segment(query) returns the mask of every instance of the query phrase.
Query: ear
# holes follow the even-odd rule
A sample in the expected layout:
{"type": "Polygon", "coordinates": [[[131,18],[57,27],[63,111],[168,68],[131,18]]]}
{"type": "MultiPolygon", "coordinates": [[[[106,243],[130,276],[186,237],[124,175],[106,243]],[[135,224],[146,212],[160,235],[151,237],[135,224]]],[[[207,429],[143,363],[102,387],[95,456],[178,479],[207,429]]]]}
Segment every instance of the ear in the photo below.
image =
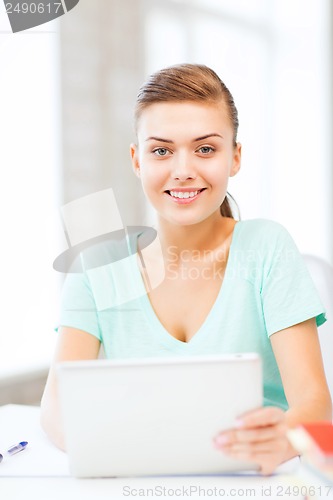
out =
{"type": "Polygon", "coordinates": [[[241,153],[242,147],[240,143],[237,143],[234,149],[234,155],[232,167],[230,173],[230,177],[232,177],[236,175],[240,169],[241,165],[241,153]]]}
{"type": "Polygon", "coordinates": [[[135,144],[133,142],[130,146],[130,152],[132,163],[132,167],[134,172],[137,177],[140,177],[140,167],[138,153],[138,146],[135,144]]]}

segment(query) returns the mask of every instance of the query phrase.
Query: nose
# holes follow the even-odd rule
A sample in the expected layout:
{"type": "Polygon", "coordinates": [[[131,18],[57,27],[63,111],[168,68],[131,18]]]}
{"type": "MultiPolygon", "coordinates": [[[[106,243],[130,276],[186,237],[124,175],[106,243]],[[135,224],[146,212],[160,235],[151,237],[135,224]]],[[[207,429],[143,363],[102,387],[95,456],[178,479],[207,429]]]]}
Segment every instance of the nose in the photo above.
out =
{"type": "Polygon", "coordinates": [[[188,179],[195,179],[196,175],[195,168],[193,164],[193,159],[191,159],[187,153],[182,154],[178,153],[174,158],[173,168],[172,175],[173,179],[180,181],[184,181],[188,179]]]}

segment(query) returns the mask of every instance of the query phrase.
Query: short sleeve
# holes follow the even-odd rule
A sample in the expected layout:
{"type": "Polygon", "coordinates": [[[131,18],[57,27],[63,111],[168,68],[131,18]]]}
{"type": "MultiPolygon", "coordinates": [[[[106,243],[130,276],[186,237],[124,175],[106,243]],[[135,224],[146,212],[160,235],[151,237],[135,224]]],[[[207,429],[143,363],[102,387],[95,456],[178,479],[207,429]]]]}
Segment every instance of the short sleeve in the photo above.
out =
{"type": "Polygon", "coordinates": [[[279,224],[274,224],[274,233],[269,235],[269,241],[270,250],[265,253],[261,290],[261,302],[268,336],[276,332],[311,318],[315,317],[317,326],[323,324],[326,320],[325,310],[306,265],[296,245],[287,230],[279,224]]]}
{"type": "Polygon", "coordinates": [[[101,334],[95,302],[88,278],[84,271],[79,273],[68,273],[64,282],[61,295],[59,319],[56,329],[60,326],[66,326],[80,329],[89,333],[101,340],[101,334]]]}

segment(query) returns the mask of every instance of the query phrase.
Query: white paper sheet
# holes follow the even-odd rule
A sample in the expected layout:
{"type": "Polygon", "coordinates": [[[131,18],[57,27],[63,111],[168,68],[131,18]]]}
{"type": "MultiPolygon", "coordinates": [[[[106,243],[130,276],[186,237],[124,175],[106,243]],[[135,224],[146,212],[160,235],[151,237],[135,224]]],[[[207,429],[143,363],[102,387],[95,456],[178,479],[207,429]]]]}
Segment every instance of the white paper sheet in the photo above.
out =
{"type": "Polygon", "coordinates": [[[4,456],[3,460],[0,464],[0,477],[69,477],[68,459],[66,454],[54,446],[48,439],[41,427],[39,422],[40,408],[38,407],[18,405],[7,405],[0,408],[0,453],[4,456]],[[22,441],[28,441],[28,445],[26,449],[10,457],[6,452],[11,446],[17,444],[22,441]]]}

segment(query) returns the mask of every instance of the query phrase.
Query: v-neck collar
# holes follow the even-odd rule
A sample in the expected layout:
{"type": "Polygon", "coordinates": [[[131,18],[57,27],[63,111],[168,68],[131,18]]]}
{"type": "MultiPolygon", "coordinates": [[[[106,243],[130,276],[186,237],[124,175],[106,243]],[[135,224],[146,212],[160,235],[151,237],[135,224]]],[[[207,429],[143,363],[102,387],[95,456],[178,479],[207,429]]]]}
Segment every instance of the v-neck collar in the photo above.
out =
{"type": "MultiPolygon", "coordinates": [[[[211,322],[212,322],[217,314],[221,313],[221,305],[222,299],[227,293],[227,289],[230,283],[230,274],[232,277],[232,270],[234,258],[234,248],[236,245],[238,232],[241,221],[237,221],[234,227],[229,250],[227,262],[223,279],[217,296],[211,308],[202,324],[188,342],[184,342],[175,338],[162,324],[152,306],[147,293],[143,294],[139,299],[144,313],[148,321],[148,323],[156,335],[159,335],[161,340],[164,344],[180,351],[185,351],[191,349],[191,347],[197,344],[204,335],[211,322]]],[[[143,279],[140,272],[139,268],[137,268],[139,276],[138,277],[143,283],[143,279]]],[[[135,240],[135,248],[137,248],[137,240],[140,234],[137,234],[135,240]]]]}

